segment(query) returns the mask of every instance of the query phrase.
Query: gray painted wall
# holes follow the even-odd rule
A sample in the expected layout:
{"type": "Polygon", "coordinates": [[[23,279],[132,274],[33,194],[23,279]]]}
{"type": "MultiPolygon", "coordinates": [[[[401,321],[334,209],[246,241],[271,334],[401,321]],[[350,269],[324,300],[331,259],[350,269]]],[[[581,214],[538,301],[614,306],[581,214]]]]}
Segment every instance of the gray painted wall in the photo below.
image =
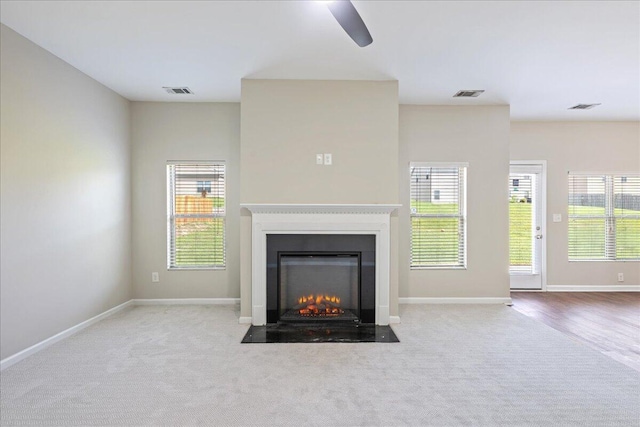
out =
{"type": "Polygon", "coordinates": [[[134,298],[236,298],[240,297],[239,276],[239,226],[240,214],[239,203],[240,107],[238,103],[174,103],[132,102],[132,143],[133,259],[134,298]],[[225,160],[227,175],[226,184],[227,200],[226,235],[227,247],[226,268],[222,270],[167,270],[166,162],[170,160],[225,160]],[[151,283],[151,272],[159,272],[160,283],[151,283]]]}
{"type": "MultiPolygon", "coordinates": [[[[398,81],[338,81],[246,80],[242,80],[241,124],[241,202],[247,203],[398,203],[398,81]],[[333,166],[316,165],[315,156],[319,153],[332,153],[333,166]]],[[[251,316],[251,225],[250,216],[245,212],[242,219],[241,234],[242,293],[241,304],[242,316],[251,316]]],[[[392,217],[391,228],[391,260],[390,309],[392,315],[397,315],[397,221],[392,217]]]]}
{"type": "Polygon", "coordinates": [[[400,239],[399,244],[400,297],[509,297],[508,257],[508,198],[507,179],[509,171],[509,106],[476,106],[470,107],[401,105],[400,110],[400,155],[399,180],[402,207],[399,214],[400,239]],[[410,270],[409,162],[468,162],[467,177],[467,269],[436,269],[410,270]]]}
{"type": "Polygon", "coordinates": [[[0,93],[2,106],[0,146],[0,243],[1,259],[0,294],[1,358],[5,358],[122,303],[131,298],[131,256],[129,102],[2,24],[1,29],[0,93]]]}
{"type": "Polygon", "coordinates": [[[568,262],[568,227],[567,223],[568,203],[568,187],[567,172],[640,172],[640,122],[513,122],[511,126],[510,139],[511,160],[547,160],[547,278],[547,286],[581,286],[640,285],[640,261],[617,262],[609,261],[585,262],[568,262]],[[562,213],[562,222],[554,223],[551,216],[555,213],[562,213]],[[616,282],[618,272],[624,273],[625,283],[616,282]]]}

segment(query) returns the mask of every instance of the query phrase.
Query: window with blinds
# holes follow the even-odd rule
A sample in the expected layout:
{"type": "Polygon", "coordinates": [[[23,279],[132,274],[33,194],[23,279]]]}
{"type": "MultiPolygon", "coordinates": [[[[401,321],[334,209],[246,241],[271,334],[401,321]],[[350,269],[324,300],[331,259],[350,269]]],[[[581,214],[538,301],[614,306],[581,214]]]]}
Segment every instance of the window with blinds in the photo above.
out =
{"type": "Polygon", "coordinates": [[[226,212],[225,185],[225,164],[221,162],[168,162],[167,167],[167,230],[168,236],[167,261],[169,269],[204,269],[225,267],[225,216],[226,212]]]}
{"type": "Polygon", "coordinates": [[[411,268],[466,268],[466,164],[452,164],[410,163],[410,180],[411,240],[410,263],[411,268]]]}
{"type": "Polygon", "coordinates": [[[568,211],[568,249],[570,261],[617,260],[640,260],[640,174],[597,174],[569,172],[568,179],[569,188],[568,211]]]}

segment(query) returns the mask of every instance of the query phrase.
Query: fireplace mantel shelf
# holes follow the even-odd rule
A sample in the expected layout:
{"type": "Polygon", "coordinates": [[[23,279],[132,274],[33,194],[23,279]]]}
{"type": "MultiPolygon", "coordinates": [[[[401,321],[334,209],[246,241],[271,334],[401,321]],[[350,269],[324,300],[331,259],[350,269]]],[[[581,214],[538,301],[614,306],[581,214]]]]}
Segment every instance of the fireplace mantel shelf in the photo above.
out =
{"type": "Polygon", "coordinates": [[[247,209],[253,213],[264,214],[389,214],[403,205],[397,204],[241,204],[240,206],[247,209]]]}

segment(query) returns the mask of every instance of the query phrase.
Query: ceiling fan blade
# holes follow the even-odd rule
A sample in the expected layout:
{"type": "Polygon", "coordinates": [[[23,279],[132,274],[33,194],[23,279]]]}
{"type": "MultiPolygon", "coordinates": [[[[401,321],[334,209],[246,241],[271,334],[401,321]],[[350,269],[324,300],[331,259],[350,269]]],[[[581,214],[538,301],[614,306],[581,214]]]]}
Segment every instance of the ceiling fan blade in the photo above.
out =
{"type": "Polygon", "coordinates": [[[364,47],[372,43],[372,37],[358,12],[350,1],[344,0],[346,1],[333,1],[327,5],[329,9],[338,22],[346,32],[360,47],[364,47]]]}

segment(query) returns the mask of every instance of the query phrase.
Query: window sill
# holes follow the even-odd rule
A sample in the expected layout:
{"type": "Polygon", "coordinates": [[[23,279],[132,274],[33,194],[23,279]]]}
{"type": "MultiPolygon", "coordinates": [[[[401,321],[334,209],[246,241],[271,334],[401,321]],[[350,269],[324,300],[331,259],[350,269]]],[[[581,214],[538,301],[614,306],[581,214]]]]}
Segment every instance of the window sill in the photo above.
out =
{"type": "Polygon", "coordinates": [[[194,271],[205,270],[226,270],[226,266],[223,266],[219,267],[171,267],[167,268],[167,271],[194,271]]]}

